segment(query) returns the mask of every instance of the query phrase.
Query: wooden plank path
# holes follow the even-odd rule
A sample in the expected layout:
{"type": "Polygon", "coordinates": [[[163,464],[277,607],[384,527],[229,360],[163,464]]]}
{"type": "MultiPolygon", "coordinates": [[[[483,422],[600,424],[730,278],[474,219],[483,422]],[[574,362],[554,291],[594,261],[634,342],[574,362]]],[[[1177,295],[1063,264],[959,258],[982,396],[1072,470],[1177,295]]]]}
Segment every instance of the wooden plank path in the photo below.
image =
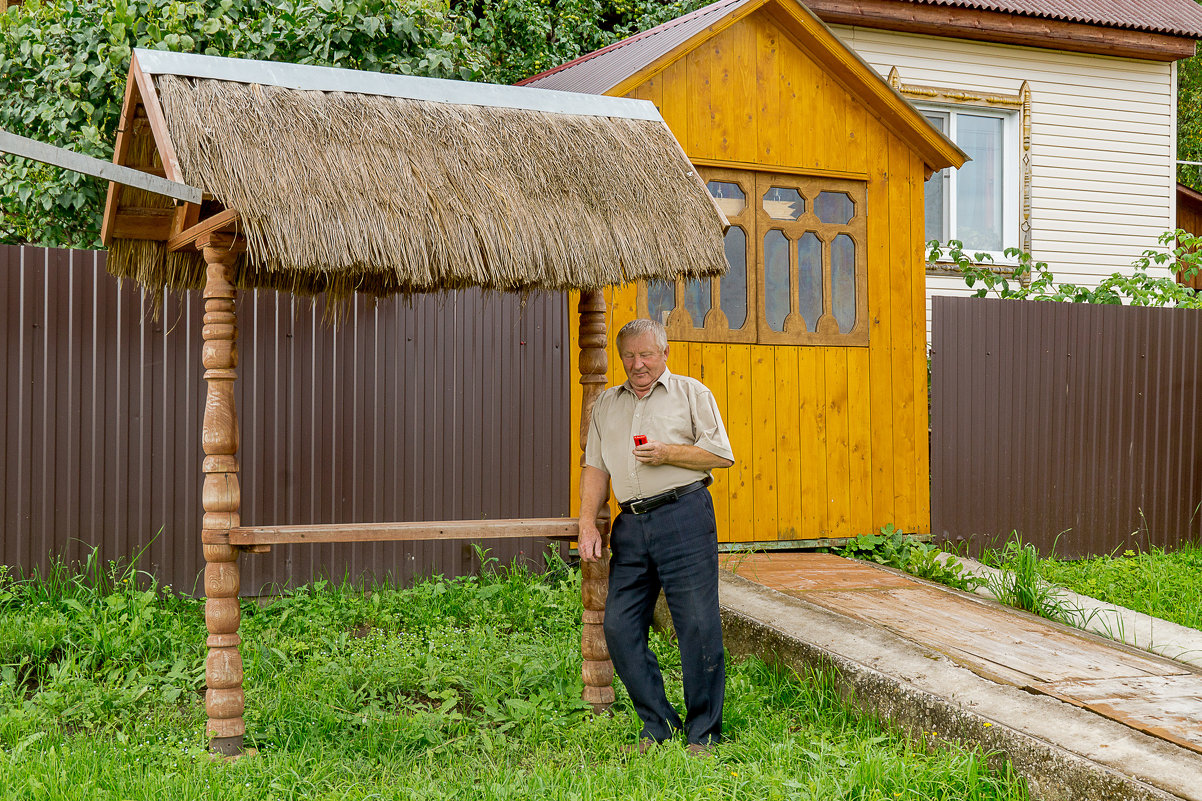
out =
{"type": "Polygon", "coordinates": [[[975,596],[914,579],[868,564],[828,554],[764,553],[726,556],[722,567],[772,589],[884,629],[936,651],[985,678],[1060,699],[1139,730],[1202,753],[1202,676],[1190,666],[1124,646],[975,596]]]}

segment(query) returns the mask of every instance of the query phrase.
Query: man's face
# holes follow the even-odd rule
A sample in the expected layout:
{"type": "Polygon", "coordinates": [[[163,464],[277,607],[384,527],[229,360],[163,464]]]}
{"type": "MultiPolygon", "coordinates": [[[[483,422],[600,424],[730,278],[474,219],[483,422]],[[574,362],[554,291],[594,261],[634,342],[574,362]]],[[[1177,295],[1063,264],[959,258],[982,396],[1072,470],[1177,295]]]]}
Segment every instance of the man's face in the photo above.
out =
{"type": "Polygon", "coordinates": [[[656,343],[654,335],[650,332],[623,339],[619,348],[619,354],[630,385],[640,395],[649,390],[665,370],[668,352],[666,347],[661,350],[656,343]]]}

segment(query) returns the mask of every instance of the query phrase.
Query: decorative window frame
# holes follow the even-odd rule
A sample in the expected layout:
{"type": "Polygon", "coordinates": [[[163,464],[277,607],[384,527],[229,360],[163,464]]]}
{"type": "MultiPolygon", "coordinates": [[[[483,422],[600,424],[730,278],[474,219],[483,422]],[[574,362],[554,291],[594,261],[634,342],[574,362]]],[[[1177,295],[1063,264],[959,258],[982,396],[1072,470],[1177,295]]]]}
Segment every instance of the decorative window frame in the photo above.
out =
{"type": "MultiPolygon", "coordinates": [[[[1017,247],[1029,253],[1032,247],[1031,201],[1031,88],[1028,81],[1024,81],[1016,94],[976,92],[927,85],[903,83],[896,65],[887,75],[890,85],[908,99],[922,106],[955,110],[965,106],[987,109],[1000,109],[1015,112],[1018,144],[1018,177],[1017,196],[1018,228],[1017,247]]],[[[927,263],[928,274],[959,274],[958,268],[946,262],[927,263]]],[[[1012,269],[1005,265],[1015,261],[995,252],[995,266],[983,265],[997,272],[1009,274],[1012,269]]]]}
{"type": "MultiPolygon", "coordinates": [[[[747,317],[741,329],[730,329],[721,307],[721,279],[711,279],[711,305],[701,326],[696,326],[684,305],[687,282],[680,278],[675,285],[674,306],[665,323],[670,341],[790,345],[867,346],[870,325],[867,298],[867,182],[866,177],[814,175],[765,165],[741,164],[734,168],[696,164],[703,180],[737,184],[747,200],[739,214],[727,216],[732,227],[740,227],[746,235],[747,317]],[[766,269],[763,240],[771,230],[779,230],[789,238],[789,312],[782,331],[774,331],[768,324],[766,310],[766,269]],[[796,237],[812,231],[822,243],[822,291],[823,313],[815,323],[815,331],[807,330],[798,309],[800,280],[796,237]],[[850,331],[840,332],[834,316],[831,244],[840,233],[849,236],[855,245],[854,267],[855,321],[850,331]],[[779,185],[795,188],[806,198],[806,209],[796,221],[771,218],[763,207],[762,197],[769,187],[779,185]],[[814,212],[814,200],[820,192],[845,193],[855,206],[852,218],[846,224],[822,223],[814,212]]],[[[638,283],[637,308],[639,316],[650,316],[646,282],[638,283]]]]}
{"type": "MultiPolygon", "coordinates": [[[[665,324],[670,340],[724,343],[756,343],[758,327],[757,312],[762,283],[757,280],[757,248],[754,240],[756,228],[756,175],[755,171],[705,167],[698,167],[703,182],[719,181],[738,185],[746,200],[743,209],[736,215],[726,214],[730,227],[740,227],[745,235],[744,255],[745,259],[747,306],[746,316],[740,329],[731,329],[726,316],[721,307],[721,279],[711,279],[711,306],[700,327],[692,320],[683,302],[688,281],[678,277],[675,289],[675,305],[665,324]]],[[[649,316],[646,282],[640,282],[638,290],[638,308],[640,318],[649,316]]]]}

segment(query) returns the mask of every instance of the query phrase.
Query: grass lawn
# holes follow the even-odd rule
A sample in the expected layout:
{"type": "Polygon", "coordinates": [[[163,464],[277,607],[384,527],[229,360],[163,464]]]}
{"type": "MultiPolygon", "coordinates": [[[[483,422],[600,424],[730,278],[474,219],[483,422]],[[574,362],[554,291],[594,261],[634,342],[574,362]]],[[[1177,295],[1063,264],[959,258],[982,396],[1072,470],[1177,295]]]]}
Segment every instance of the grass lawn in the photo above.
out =
{"type": "MultiPolygon", "coordinates": [[[[152,587],[138,588],[128,572],[105,581],[105,590],[64,570],[42,580],[16,582],[0,571],[0,799],[173,799],[585,799],[956,799],[1026,799],[1024,783],[1006,769],[992,771],[980,754],[931,738],[917,746],[848,706],[825,676],[796,676],[752,659],[730,662],[725,721],[728,739],[710,760],[691,759],[677,742],[642,756],[619,755],[620,745],[634,742],[639,726],[620,687],[613,717],[592,718],[579,699],[579,573],[564,567],[540,577],[516,570],[479,579],[433,580],[409,589],[380,588],[364,593],[318,583],[260,607],[252,601],[242,605],[249,741],[260,753],[225,765],[207,756],[203,736],[203,619],[201,602],[152,587]]],[[[656,640],[673,698],[681,703],[679,663],[669,642],[656,640]]]]}
{"type": "Polygon", "coordinates": [[[1069,561],[1048,558],[1040,561],[1038,571],[1046,581],[1066,587],[1075,592],[1197,629],[1202,629],[1202,546],[1186,543],[1168,553],[1156,547],[1147,552],[1127,551],[1120,555],[1069,561]]]}

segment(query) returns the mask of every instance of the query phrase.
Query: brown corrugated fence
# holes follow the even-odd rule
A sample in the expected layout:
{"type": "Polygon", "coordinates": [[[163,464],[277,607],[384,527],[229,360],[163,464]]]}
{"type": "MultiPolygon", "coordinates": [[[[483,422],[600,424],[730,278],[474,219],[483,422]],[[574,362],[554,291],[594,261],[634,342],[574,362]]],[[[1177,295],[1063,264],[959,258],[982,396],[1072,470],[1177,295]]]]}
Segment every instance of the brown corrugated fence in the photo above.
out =
{"type": "Polygon", "coordinates": [[[1201,375],[1202,310],[937,297],[933,299],[932,340],[932,514],[935,537],[968,542],[973,551],[1015,532],[1044,551],[1070,557],[1197,541],[1202,530],[1202,426],[1198,425],[1201,375]]]}
{"type": "MultiPolygon", "coordinates": [[[[337,328],[323,322],[324,306],[269,292],[238,296],[240,373],[236,396],[241,428],[242,521],[249,525],[567,516],[569,512],[569,365],[566,301],[559,295],[488,295],[472,292],[357,304],[337,328]]],[[[149,297],[105,273],[103,252],[0,246],[0,361],[6,386],[0,396],[0,526],[0,563],[45,570],[51,554],[76,561],[98,545],[103,559],[128,558],[144,547],[140,566],[181,590],[193,593],[202,564],[199,540],[200,424],[203,401],[199,293],[167,297],[157,320],[149,297]]],[[[430,573],[456,575],[479,569],[472,545],[457,541],[275,547],[270,554],[243,557],[243,593],[258,594],[271,584],[302,584],[318,576],[409,580],[430,573]]],[[[502,563],[521,555],[541,562],[545,541],[523,540],[485,543],[502,563]]]]}

